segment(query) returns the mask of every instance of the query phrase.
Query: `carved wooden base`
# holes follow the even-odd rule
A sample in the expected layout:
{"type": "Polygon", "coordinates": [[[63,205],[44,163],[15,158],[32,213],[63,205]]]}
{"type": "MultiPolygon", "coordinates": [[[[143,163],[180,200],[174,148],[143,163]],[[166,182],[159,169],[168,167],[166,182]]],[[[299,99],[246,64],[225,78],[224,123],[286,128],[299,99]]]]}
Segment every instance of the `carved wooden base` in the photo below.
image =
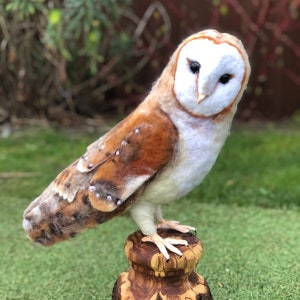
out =
{"type": "Polygon", "coordinates": [[[196,300],[213,300],[209,287],[204,278],[200,275],[194,272],[194,269],[198,263],[202,255],[203,250],[200,242],[196,236],[190,233],[185,234],[170,230],[158,230],[159,234],[163,237],[168,237],[187,240],[189,246],[177,246],[183,254],[180,258],[177,254],[171,253],[168,262],[153,243],[144,243],[141,241],[143,234],[139,231],[135,232],[129,236],[125,244],[125,253],[130,263],[131,267],[128,271],[124,272],[118,277],[113,290],[112,299],[117,300],[179,300],[183,299],[196,300]]]}

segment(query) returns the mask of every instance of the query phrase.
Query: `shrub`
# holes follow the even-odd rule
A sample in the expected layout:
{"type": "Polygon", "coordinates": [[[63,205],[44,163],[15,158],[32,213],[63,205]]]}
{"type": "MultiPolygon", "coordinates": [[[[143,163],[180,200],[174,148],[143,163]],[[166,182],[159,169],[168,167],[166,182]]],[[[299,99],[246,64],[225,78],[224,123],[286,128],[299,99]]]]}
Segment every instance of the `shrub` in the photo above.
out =
{"type": "Polygon", "coordinates": [[[123,89],[118,90],[120,94],[132,91],[132,84],[130,80],[149,60],[152,54],[164,41],[167,34],[165,29],[161,37],[154,37],[146,31],[145,25],[155,10],[164,13],[162,5],[157,4],[149,5],[150,13],[141,20],[130,11],[131,0],[122,1],[110,0],[66,0],[62,1],[56,0],[51,1],[35,0],[14,0],[10,1],[2,1],[0,5],[0,20],[1,60],[0,79],[2,83],[0,90],[2,119],[17,117],[29,117],[33,115],[46,118],[64,120],[67,111],[92,116],[100,106],[102,111],[114,104],[109,103],[115,88],[126,82],[123,89]]]}
{"type": "Polygon", "coordinates": [[[210,1],[178,0],[144,1],[132,0],[121,1],[113,0],[10,0],[1,0],[0,8],[0,123],[15,117],[30,117],[35,116],[57,119],[61,122],[71,115],[94,116],[98,113],[113,109],[122,110],[129,106],[136,106],[141,96],[159,74],[167,62],[170,54],[182,38],[193,32],[210,27],[235,34],[242,39],[250,56],[252,71],[248,90],[239,108],[239,117],[247,120],[254,117],[277,119],[291,115],[299,109],[299,87],[300,83],[298,59],[300,54],[298,37],[300,1],[281,0],[277,1],[254,1],[218,0],[210,1]]]}

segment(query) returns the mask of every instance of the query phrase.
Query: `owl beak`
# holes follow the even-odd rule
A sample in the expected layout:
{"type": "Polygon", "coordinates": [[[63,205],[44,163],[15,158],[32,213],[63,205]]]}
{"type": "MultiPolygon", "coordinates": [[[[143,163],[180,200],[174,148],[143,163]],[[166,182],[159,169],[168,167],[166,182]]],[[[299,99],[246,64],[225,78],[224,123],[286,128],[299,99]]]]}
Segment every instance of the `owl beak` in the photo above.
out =
{"type": "Polygon", "coordinates": [[[208,96],[205,94],[199,93],[198,98],[197,104],[198,102],[198,104],[206,98],[208,96]]]}

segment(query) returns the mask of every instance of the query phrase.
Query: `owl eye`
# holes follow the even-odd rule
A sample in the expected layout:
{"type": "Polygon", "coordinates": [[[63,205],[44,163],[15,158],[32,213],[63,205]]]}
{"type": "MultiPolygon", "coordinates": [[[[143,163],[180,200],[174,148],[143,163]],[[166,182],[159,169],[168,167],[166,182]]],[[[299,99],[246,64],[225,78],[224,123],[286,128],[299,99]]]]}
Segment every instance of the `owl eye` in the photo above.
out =
{"type": "Polygon", "coordinates": [[[199,73],[200,68],[200,64],[199,63],[195,61],[192,61],[188,64],[190,64],[190,69],[192,72],[192,73],[196,74],[194,73],[199,73]]]}
{"type": "Polygon", "coordinates": [[[232,77],[233,76],[227,73],[225,74],[224,74],[219,78],[219,82],[223,84],[227,84],[232,77]]]}

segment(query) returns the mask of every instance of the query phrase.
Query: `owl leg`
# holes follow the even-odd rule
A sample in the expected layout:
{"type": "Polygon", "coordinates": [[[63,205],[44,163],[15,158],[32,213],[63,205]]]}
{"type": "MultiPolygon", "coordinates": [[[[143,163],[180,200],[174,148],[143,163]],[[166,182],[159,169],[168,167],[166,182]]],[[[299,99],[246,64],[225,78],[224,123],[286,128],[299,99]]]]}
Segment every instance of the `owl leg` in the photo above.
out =
{"type": "Polygon", "coordinates": [[[168,221],[163,218],[160,206],[157,206],[155,213],[155,217],[158,222],[159,222],[156,226],[157,228],[168,229],[172,229],[182,233],[186,233],[190,231],[194,231],[196,230],[195,228],[191,226],[185,225],[180,224],[178,221],[168,221]]]}
{"type": "Polygon", "coordinates": [[[180,256],[182,255],[182,252],[173,245],[188,245],[187,241],[179,239],[163,238],[157,233],[156,228],[154,221],[154,218],[158,216],[157,213],[157,207],[156,205],[144,202],[137,202],[130,210],[130,214],[133,219],[139,227],[145,236],[142,240],[144,242],[149,242],[154,243],[165,257],[168,261],[169,257],[168,250],[180,256]]]}

